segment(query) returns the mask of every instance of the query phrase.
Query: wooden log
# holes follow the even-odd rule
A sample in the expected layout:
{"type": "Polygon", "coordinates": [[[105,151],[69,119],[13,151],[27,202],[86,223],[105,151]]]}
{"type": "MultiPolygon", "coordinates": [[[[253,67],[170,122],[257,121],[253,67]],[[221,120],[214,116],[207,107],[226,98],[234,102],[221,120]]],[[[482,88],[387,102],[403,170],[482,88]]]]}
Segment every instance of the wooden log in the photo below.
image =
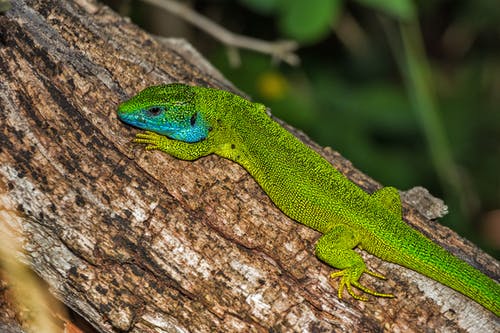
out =
{"type": "MultiPolygon", "coordinates": [[[[69,1],[57,0],[13,0],[11,9],[0,17],[0,184],[1,208],[15,211],[23,217],[18,221],[2,220],[1,232],[22,240],[26,258],[34,271],[48,283],[53,294],[91,323],[99,332],[204,332],[333,331],[340,332],[407,331],[451,331],[492,332],[498,328],[498,318],[471,300],[417,273],[362,253],[370,268],[388,276],[387,282],[364,277],[366,284],[379,291],[395,293],[397,299],[339,300],[327,277],[332,269],[314,257],[314,244],[320,234],[289,219],[274,206],[253,179],[238,165],[213,155],[193,162],[180,161],[160,152],[148,152],[130,142],[136,131],[118,121],[115,112],[119,103],[149,85],[176,81],[238,91],[185,42],[177,40],[159,42],[105,6],[90,0],[69,1]]],[[[408,222],[451,251],[498,280],[500,264],[448,229],[425,218],[431,210],[419,204],[430,196],[416,192],[417,203],[405,201],[404,216],[408,222]]],[[[380,187],[376,182],[360,172],[334,150],[319,147],[297,130],[286,127],[320,152],[351,179],[370,192],[380,187]]]]}

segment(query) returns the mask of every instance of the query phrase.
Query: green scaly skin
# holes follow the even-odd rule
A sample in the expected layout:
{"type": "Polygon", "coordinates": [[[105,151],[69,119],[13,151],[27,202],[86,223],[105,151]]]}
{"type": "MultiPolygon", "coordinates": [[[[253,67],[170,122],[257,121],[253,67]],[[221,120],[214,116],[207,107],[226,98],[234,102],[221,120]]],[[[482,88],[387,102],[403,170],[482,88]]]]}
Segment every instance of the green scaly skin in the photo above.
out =
{"type": "Polygon", "coordinates": [[[370,195],[349,180],[318,154],[305,145],[268,116],[263,105],[251,102],[231,93],[215,89],[174,84],[149,87],[119,106],[118,115],[125,122],[148,131],[137,135],[134,142],[145,144],[147,150],[160,150],[182,160],[194,160],[210,154],[216,154],[240,164],[249,172],[280,210],[293,219],[322,233],[315,250],[317,257],[331,266],[341,270],[330,274],[331,279],[341,277],[337,297],[342,298],[344,288],[357,300],[367,300],[366,296],[354,293],[352,286],[367,294],[384,297],[393,297],[393,295],[376,292],[360,284],[359,279],[363,272],[379,278],[385,277],[368,270],[361,256],[352,249],[359,247],[381,259],[407,267],[454,289],[471,298],[500,317],[500,285],[476,269],[455,257],[409,226],[402,220],[401,203],[397,190],[392,187],[386,187],[370,195]]]}

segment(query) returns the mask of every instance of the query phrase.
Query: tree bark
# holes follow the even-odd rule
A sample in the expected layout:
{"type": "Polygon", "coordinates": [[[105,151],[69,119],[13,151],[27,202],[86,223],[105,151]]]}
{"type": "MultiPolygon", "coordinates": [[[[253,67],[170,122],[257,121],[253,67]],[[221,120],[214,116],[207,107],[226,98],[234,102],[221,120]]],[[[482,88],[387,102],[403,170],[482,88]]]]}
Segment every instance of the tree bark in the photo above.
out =
{"type": "MultiPolygon", "coordinates": [[[[130,142],[137,131],[118,121],[115,112],[119,103],[149,85],[174,81],[238,91],[186,43],[178,40],[167,40],[161,43],[103,5],[89,0],[68,1],[58,0],[35,1],[14,0],[12,9],[0,17],[0,192],[2,209],[14,210],[23,217],[18,222],[2,221],[2,233],[22,239],[25,258],[36,273],[48,283],[53,294],[86,319],[100,332],[210,332],[324,331],[353,332],[396,331],[449,331],[492,332],[499,329],[498,318],[468,298],[417,273],[363,253],[369,268],[388,276],[387,282],[364,277],[366,284],[379,291],[395,293],[396,299],[371,298],[368,302],[359,302],[348,296],[339,301],[327,278],[332,269],[314,257],[314,244],[320,234],[289,219],[273,205],[254,180],[238,165],[213,155],[193,162],[180,161],[160,152],[148,152],[130,142]]],[[[424,218],[432,210],[419,204],[430,196],[419,193],[416,202],[404,201],[404,219],[435,241],[497,280],[500,275],[499,263],[448,229],[424,218]]],[[[376,182],[360,172],[333,150],[319,147],[298,131],[288,128],[369,193],[380,187],[376,182]]]]}

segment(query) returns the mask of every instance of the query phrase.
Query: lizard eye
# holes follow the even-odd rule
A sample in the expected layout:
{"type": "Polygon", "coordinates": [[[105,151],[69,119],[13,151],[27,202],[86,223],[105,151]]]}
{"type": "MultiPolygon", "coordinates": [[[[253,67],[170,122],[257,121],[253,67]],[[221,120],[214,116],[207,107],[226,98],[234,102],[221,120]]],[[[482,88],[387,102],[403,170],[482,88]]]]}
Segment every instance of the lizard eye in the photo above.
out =
{"type": "Polygon", "coordinates": [[[158,107],[152,107],[148,109],[147,108],[146,112],[148,115],[153,116],[157,116],[162,112],[162,108],[158,107]]]}

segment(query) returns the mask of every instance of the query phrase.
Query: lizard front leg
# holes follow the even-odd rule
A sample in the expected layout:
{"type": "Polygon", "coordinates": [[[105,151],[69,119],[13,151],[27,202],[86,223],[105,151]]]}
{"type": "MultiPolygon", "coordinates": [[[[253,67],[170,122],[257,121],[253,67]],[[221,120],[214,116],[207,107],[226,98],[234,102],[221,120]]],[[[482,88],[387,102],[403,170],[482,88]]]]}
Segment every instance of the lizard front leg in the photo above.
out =
{"type": "Polygon", "coordinates": [[[207,139],[198,142],[190,143],[177,140],[171,139],[163,135],[148,131],[144,132],[138,133],[133,141],[135,143],[146,144],[145,150],[160,150],[176,158],[184,160],[194,160],[212,153],[211,146],[207,139]]]}
{"type": "Polygon", "coordinates": [[[316,245],[315,251],[318,258],[335,268],[342,269],[338,272],[331,272],[330,279],[341,277],[338,292],[339,299],[342,299],[342,294],[345,287],[349,294],[357,300],[366,301],[368,297],[356,295],[351,287],[353,286],[368,294],[381,297],[394,297],[394,295],[381,293],[375,291],[364,286],[358,281],[363,273],[365,273],[385,280],[385,277],[377,273],[368,270],[363,260],[359,254],[352,249],[360,243],[359,237],[347,226],[343,225],[338,225],[320,238],[316,245]]]}

